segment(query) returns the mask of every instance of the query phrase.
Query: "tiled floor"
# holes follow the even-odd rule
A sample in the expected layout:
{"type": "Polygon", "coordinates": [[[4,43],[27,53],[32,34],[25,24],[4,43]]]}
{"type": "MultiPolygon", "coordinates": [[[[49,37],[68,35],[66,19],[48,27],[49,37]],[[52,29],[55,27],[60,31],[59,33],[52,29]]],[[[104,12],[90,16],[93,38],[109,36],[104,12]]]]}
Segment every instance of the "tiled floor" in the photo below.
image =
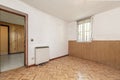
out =
{"type": "Polygon", "coordinates": [[[28,68],[23,67],[18,69],[6,72],[1,73],[0,76],[0,80],[120,80],[120,71],[103,65],[102,64],[98,64],[94,62],[89,61],[80,59],[73,57],[67,57],[69,56],[65,57],[51,61],[46,64],[38,66],[36,66],[28,68]]]}
{"type": "Polygon", "coordinates": [[[18,54],[14,54],[4,55],[0,55],[0,70],[1,72],[6,71],[13,69],[14,69],[24,66],[24,53],[20,53],[18,54]]]}

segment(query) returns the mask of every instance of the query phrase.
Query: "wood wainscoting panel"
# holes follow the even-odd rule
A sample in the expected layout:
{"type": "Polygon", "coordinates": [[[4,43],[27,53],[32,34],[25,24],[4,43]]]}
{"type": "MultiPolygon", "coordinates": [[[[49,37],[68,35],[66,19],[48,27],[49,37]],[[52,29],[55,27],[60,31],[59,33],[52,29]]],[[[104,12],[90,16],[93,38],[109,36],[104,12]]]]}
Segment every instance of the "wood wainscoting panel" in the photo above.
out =
{"type": "Polygon", "coordinates": [[[9,23],[0,21],[1,26],[2,25],[6,25],[9,26],[9,39],[10,37],[9,42],[9,53],[13,53],[11,54],[17,53],[24,52],[24,42],[25,44],[24,40],[25,41],[24,37],[25,37],[24,25],[21,25],[9,23]]]}
{"type": "Polygon", "coordinates": [[[120,41],[94,41],[90,43],[82,43],[74,41],[69,41],[69,55],[78,57],[84,59],[86,59],[94,61],[105,64],[109,66],[114,67],[118,69],[120,69],[120,41]]]}

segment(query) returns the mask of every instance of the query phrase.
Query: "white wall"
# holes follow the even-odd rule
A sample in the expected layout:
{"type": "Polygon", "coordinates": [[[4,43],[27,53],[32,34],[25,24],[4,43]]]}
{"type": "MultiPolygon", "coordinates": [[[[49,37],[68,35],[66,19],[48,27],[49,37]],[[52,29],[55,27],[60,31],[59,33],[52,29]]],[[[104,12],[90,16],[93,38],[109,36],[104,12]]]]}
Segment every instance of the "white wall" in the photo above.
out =
{"type": "MultiPolygon", "coordinates": [[[[101,13],[97,14],[93,16],[93,20],[92,33],[93,40],[120,40],[120,7],[112,10],[111,10],[101,13]]],[[[68,37],[69,35],[68,39],[71,40],[76,40],[77,33],[75,32],[76,30],[75,26],[76,28],[75,22],[73,22],[69,24],[68,29],[68,37]]]]}
{"type": "Polygon", "coordinates": [[[67,31],[68,33],[67,32],[68,35],[68,40],[76,40],[77,36],[77,22],[75,21],[70,23],[69,22],[67,31]]]}
{"type": "Polygon", "coordinates": [[[99,14],[95,15],[93,19],[93,39],[96,40],[120,40],[120,8],[117,8],[112,10],[99,14]]]}
{"type": "Polygon", "coordinates": [[[47,14],[37,10],[38,9],[33,8],[30,6],[26,4],[25,4],[19,0],[0,0],[0,4],[14,9],[17,10],[21,11],[28,14],[29,15],[28,22],[29,20],[28,25],[28,41],[29,39],[28,44],[28,61],[29,65],[35,64],[34,63],[34,59],[32,61],[32,58],[34,58],[34,49],[36,46],[49,46],[50,48],[50,57],[51,59],[57,57],[62,56],[68,54],[67,47],[68,47],[67,42],[67,38],[66,33],[67,35],[66,26],[67,26],[66,22],[55,17],[51,16],[47,14]],[[34,40],[34,42],[31,42],[30,39],[33,38],[34,40]]]}

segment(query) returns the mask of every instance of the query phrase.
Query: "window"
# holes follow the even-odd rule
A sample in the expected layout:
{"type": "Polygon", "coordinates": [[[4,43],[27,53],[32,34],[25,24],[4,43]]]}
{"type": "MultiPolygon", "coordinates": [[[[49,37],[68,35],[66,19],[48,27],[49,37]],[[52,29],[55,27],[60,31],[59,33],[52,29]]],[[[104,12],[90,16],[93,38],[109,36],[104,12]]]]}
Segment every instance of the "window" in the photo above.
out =
{"type": "Polygon", "coordinates": [[[79,21],[78,22],[78,40],[76,41],[81,42],[91,42],[91,38],[92,40],[91,35],[91,19],[87,19],[79,21]]]}

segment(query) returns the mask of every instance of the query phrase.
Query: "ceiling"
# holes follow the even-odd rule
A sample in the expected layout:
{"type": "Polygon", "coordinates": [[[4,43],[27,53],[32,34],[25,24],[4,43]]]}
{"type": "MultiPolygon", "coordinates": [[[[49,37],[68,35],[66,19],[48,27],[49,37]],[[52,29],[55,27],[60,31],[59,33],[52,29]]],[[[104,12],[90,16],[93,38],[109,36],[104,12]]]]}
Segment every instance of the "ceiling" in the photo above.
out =
{"type": "Polygon", "coordinates": [[[20,0],[23,1],[25,3],[26,3],[36,8],[52,15],[67,21],[72,21],[84,18],[90,16],[94,15],[98,13],[102,12],[118,7],[120,7],[120,1],[112,0],[31,0],[33,1],[29,0],[20,0]]]}
{"type": "Polygon", "coordinates": [[[11,13],[10,13],[0,10],[0,21],[6,22],[14,24],[24,25],[24,17],[11,13]]]}

